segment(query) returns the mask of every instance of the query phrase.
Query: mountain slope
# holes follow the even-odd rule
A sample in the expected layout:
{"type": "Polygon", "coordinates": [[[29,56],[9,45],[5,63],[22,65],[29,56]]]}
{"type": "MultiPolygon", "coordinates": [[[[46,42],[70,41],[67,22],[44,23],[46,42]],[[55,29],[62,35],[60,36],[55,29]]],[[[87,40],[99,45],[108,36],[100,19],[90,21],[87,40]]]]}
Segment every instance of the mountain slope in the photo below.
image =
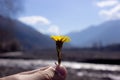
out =
{"type": "Polygon", "coordinates": [[[54,46],[53,42],[49,37],[49,36],[44,35],[39,32],[38,32],[29,26],[26,25],[16,20],[14,20],[0,16],[0,30],[4,32],[9,33],[3,36],[0,36],[1,40],[2,39],[9,37],[7,40],[8,41],[14,39],[18,42],[19,42],[20,46],[25,50],[37,49],[50,48],[54,46]]]}
{"type": "Polygon", "coordinates": [[[92,26],[80,32],[73,32],[69,34],[68,34],[71,38],[72,39],[71,44],[74,44],[72,45],[82,47],[89,46],[93,46],[94,44],[105,45],[116,43],[120,43],[120,35],[119,37],[120,31],[120,20],[110,20],[112,21],[108,21],[96,26],[92,26]]]}

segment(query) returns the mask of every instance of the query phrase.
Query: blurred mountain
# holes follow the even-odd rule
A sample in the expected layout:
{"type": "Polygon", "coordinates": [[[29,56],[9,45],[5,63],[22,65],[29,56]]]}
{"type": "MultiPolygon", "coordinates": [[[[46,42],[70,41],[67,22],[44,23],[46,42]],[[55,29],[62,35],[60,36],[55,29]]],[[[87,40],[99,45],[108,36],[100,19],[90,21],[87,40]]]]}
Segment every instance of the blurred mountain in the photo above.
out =
{"type": "Polygon", "coordinates": [[[96,46],[105,46],[111,44],[115,44],[120,43],[120,35],[119,37],[120,31],[120,20],[110,20],[112,21],[107,21],[101,24],[95,26],[91,26],[88,28],[80,32],[72,32],[69,34],[68,34],[71,38],[72,39],[71,44],[75,45],[73,46],[82,47],[88,47],[93,46],[91,47],[96,46]]]}
{"type": "Polygon", "coordinates": [[[4,47],[4,45],[8,46],[8,42],[11,43],[13,43],[13,45],[15,41],[16,42],[15,45],[16,44],[20,46],[20,48],[22,48],[24,50],[39,49],[41,49],[50,48],[54,46],[53,42],[49,37],[49,36],[44,35],[39,32],[38,32],[31,27],[20,22],[19,21],[8,18],[7,18],[0,16],[0,43],[1,47],[4,47]]]}

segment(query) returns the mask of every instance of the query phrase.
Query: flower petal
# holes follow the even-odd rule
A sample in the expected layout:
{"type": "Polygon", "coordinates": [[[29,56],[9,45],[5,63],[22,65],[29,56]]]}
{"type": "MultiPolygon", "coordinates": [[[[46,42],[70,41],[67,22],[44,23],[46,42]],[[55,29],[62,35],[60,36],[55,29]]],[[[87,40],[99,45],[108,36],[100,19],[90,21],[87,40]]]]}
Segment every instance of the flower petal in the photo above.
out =
{"type": "Polygon", "coordinates": [[[71,39],[67,36],[63,36],[62,35],[58,36],[51,36],[52,39],[56,41],[67,42],[71,41],[69,40],[71,39]]]}

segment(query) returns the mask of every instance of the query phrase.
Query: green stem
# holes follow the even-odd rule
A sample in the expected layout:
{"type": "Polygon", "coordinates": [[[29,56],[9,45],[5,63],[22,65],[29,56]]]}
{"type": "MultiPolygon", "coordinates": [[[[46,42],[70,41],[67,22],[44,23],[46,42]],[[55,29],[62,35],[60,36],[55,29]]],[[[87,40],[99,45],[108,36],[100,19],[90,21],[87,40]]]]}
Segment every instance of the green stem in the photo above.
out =
{"type": "Polygon", "coordinates": [[[60,50],[57,46],[57,50],[58,62],[59,66],[61,63],[62,56],[61,53],[61,48],[60,50]]]}

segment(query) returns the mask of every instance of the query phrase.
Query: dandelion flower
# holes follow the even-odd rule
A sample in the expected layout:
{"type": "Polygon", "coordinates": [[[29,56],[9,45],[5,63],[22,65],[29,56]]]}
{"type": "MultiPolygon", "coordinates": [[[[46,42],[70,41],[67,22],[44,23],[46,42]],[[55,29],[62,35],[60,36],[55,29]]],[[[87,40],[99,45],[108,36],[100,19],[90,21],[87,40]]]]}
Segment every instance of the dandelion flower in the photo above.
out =
{"type": "Polygon", "coordinates": [[[58,36],[51,36],[51,37],[56,43],[56,47],[58,59],[58,63],[60,66],[61,62],[62,55],[61,52],[62,46],[64,42],[69,42],[70,40],[71,39],[67,36],[63,36],[62,35],[58,36]]]}
{"type": "Polygon", "coordinates": [[[67,36],[51,36],[52,39],[56,41],[59,41],[64,43],[65,42],[69,42],[70,40],[71,39],[67,36]]]}

